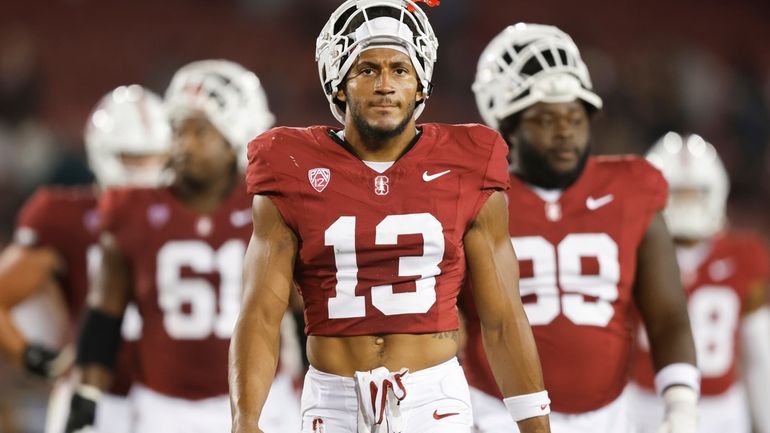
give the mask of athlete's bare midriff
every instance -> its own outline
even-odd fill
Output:
[[[391,371],[396,371],[406,367],[412,372],[431,367],[447,361],[456,355],[458,348],[458,330],[428,334],[393,334],[341,337],[309,336],[307,345],[308,359],[313,367],[323,372],[346,377],[352,377],[356,371],[366,371],[384,366]]]

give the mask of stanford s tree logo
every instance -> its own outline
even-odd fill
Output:
[[[317,192],[322,192],[326,188],[330,181],[330,170],[327,168],[315,168],[308,170],[308,178],[311,185]]]
[[[382,196],[387,195],[389,191],[389,177],[382,175],[375,177],[374,182],[374,190],[375,194]]]

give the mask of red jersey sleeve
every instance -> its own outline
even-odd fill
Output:
[[[44,246],[51,246],[56,243],[62,231],[56,225],[56,218],[53,218],[54,204],[53,195],[50,190],[44,188],[40,188],[27,200],[17,218],[15,237],[15,242],[20,245],[31,247]]]
[[[668,184],[660,171],[645,160],[641,158],[634,158],[631,162],[631,172],[635,183],[640,186],[650,198],[650,205],[649,209],[653,214],[663,210],[666,206],[668,197]]]
[[[281,214],[285,222],[296,231],[296,224],[292,216],[292,205],[289,198],[295,185],[293,178],[287,175],[284,168],[276,161],[287,160],[286,147],[297,144],[291,138],[281,133],[282,128],[274,128],[260,135],[250,142],[248,146],[248,164],[246,172],[246,188],[248,193],[254,195],[264,195],[269,197]]]
[[[491,142],[491,149],[487,163],[482,188],[487,189],[503,191],[509,189],[509,176],[507,155],[509,150],[507,144],[497,132],[489,128],[480,125],[472,128],[470,134],[472,139],[487,143]]]
[[[471,212],[472,218],[469,222],[472,222],[487,200],[495,191],[504,191],[508,189],[510,178],[508,172],[508,163],[507,159],[508,149],[507,145],[500,135],[496,132],[484,126],[476,125],[470,128],[468,134],[470,139],[474,144],[473,148],[485,152],[485,163],[483,175],[480,184],[481,193]]]

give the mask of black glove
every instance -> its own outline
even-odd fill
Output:
[[[92,387],[79,387],[74,393],[71,400],[69,416],[68,416],[65,433],[74,433],[93,426],[95,422],[96,408],[98,398],[101,392]]]
[[[54,367],[59,356],[59,352],[54,351],[35,344],[30,344],[25,350],[23,356],[23,361],[25,370],[37,376],[48,378],[56,376]]]

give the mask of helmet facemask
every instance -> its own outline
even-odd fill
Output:
[[[593,92],[589,73],[577,47],[567,34],[552,26],[520,23],[507,28],[490,42],[483,52],[478,62],[476,78],[472,86],[480,113],[488,126],[499,130],[500,121],[523,110],[537,102],[556,103],[570,102],[579,99],[598,110],[602,105],[602,99]]]

